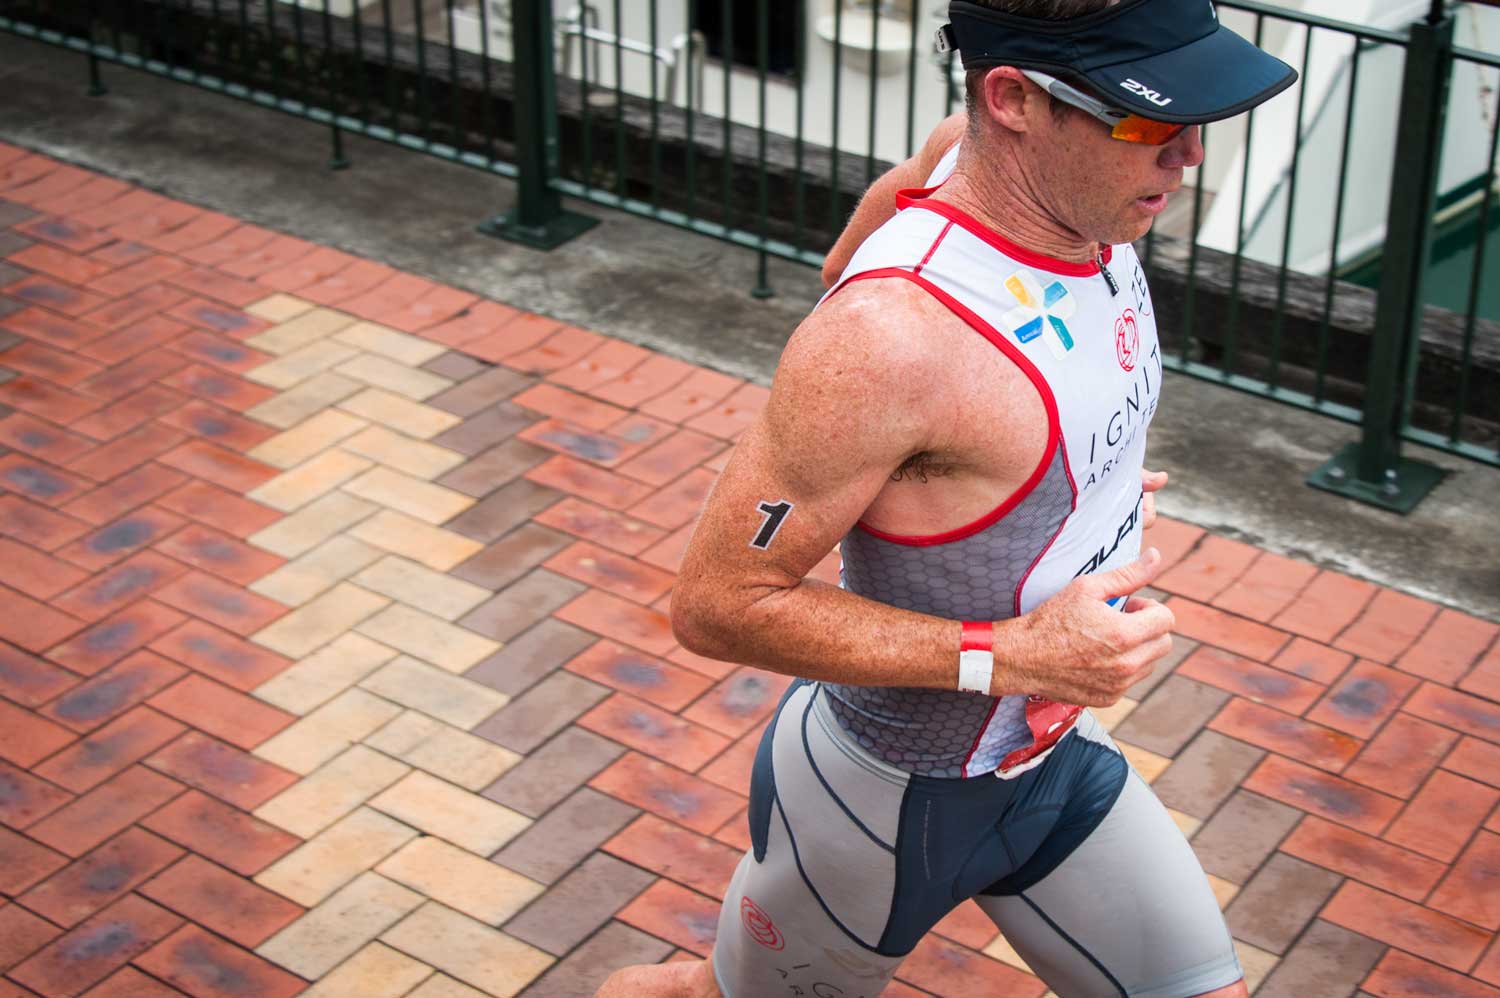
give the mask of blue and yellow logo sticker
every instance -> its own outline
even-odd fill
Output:
[[[1006,313],[1004,320],[1021,344],[1028,344],[1039,338],[1044,339],[1048,347],[1059,360],[1065,359],[1076,345],[1066,322],[1075,316],[1077,308],[1074,296],[1061,282],[1055,280],[1044,287],[1030,270],[1020,270],[1005,281],[1005,286],[1019,305]]]

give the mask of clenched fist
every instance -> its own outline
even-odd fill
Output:
[[[1162,569],[1163,558],[1153,547],[1134,562],[1108,572],[1080,577],[1028,614],[995,624],[996,677],[992,690],[993,695],[1037,694],[1062,703],[1101,707],[1114,705],[1134,684],[1149,675],[1155,662],[1171,651],[1174,614],[1159,601],[1129,595],[1152,582]],[[1109,606],[1106,601],[1128,595],[1123,613]]]

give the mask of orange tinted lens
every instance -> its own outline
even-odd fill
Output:
[[[1111,134],[1113,138],[1124,141],[1150,145],[1162,145],[1170,141],[1183,131],[1188,126],[1151,120],[1138,116],[1132,115],[1115,124]]]

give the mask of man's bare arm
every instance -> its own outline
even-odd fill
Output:
[[[955,411],[943,355],[908,334],[913,324],[941,320],[936,303],[908,284],[880,281],[852,287],[812,315],[788,344],[767,409],[741,442],[713,491],[684,558],[672,603],[673,627],[685,647],[702,654],[814,679],[862,685],[911,686],[955,689],[961,623],[879,603],[806,577],[813,566],[848,532],[905,458],[940,441]],[[1105,599],[1132,592],[1151,581],[1160,558],[1150,556],[1125,568],[1079,580],[1034,612],[997,626],[994,694],[1040,693],[1062,701],[1094,705],[1112,704],[1170,648],[1171,611],[1151,600],[1134,600],[1125,615],[1105,607]]]
[[[966,124],[966,114],[956,112],[935,126],[924,145],[914,156],[897,165],[875,180],[865,193],[842,233],[825,258],[822,274],[824,286],[831,287],[843,272],[859,246],[866,238],[896,213],[895,196],[898,191],[921,186],[931,174],[944,154],[961,138]]]

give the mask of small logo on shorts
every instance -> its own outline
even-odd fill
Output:
[[[751,900],[747,897],[742,899],[741,910],[742,921],[751,938],[764,947],[774,951],[784,950],[785,941],[779,930],[775,927],[769,915]]]
[[[1138,359],[1140,348],[1140,341],[1136,318],[1132,310],[1126,309],[1116,325],[1115,340],[1118,361],[1122,369],[1127,372],[1133,371]]]

